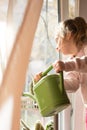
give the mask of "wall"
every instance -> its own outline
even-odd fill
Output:
[[[79,9],[79,15],[85,18],[87,22],[87,0],[80,0]]]

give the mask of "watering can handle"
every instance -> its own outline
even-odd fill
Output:
[[[46,75],[47,75],[47,73],[53,69],[53,66],[51,65],[42,73],[42,77]]]
[[[62,84],[64,84],[63,81],[63,71],[60,72],[60,73]]]
[[[42,77],[46,76],[48,72],[52,70],[53,68],[53,66],[51,65],[42,73]],[[63,73],[63,71],[58,72],[60,73],[61,80],[61,84],[64,86]]]
[[[42,77],[46,76],[48,72],[52,70],[53,69],[53,65],[51,65],[42,73]],[[58,72],[60,73],[61,80],[61,84],[64,86],[63,73],[63,71]]]
[[[42,73],[42,77],[47,75],[47,73],[51,71],[53,69],[53,65],[51,65]],[[63,81],[63,71],[60,72],[61,78]]]

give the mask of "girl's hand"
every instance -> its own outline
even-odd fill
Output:
[[[42,72],[41,72],[37,74],[36,74],[34,78],[34,82],[38,82],[41,78],[42,76]]]
[[[63,61],[55,61],[53,64],[53,66],[54,70],[58,73],[61,71],[65,70],[65,65]]]

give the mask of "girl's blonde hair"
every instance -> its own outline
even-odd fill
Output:
[[[71,33],[77,46],[82,46],[83,44],[87,44],[87,24],[85,20],[81,17],[76,17],[73,19],[68,19],[60,23],[59,23],[57,31],[55,38],[57,41],[58,36],[60,36],[64,38],[67,34],[67,33]]]

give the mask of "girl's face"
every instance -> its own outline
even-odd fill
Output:
[[[57,51],[59,52],[59,51],[63,53],[65,55],[76,55],[77,51],[77,49],[76,44],[72,41],[74,40],[70,39],[63,38],[59,36],[58,37],[56,43],[57,43],[56,48]]]

